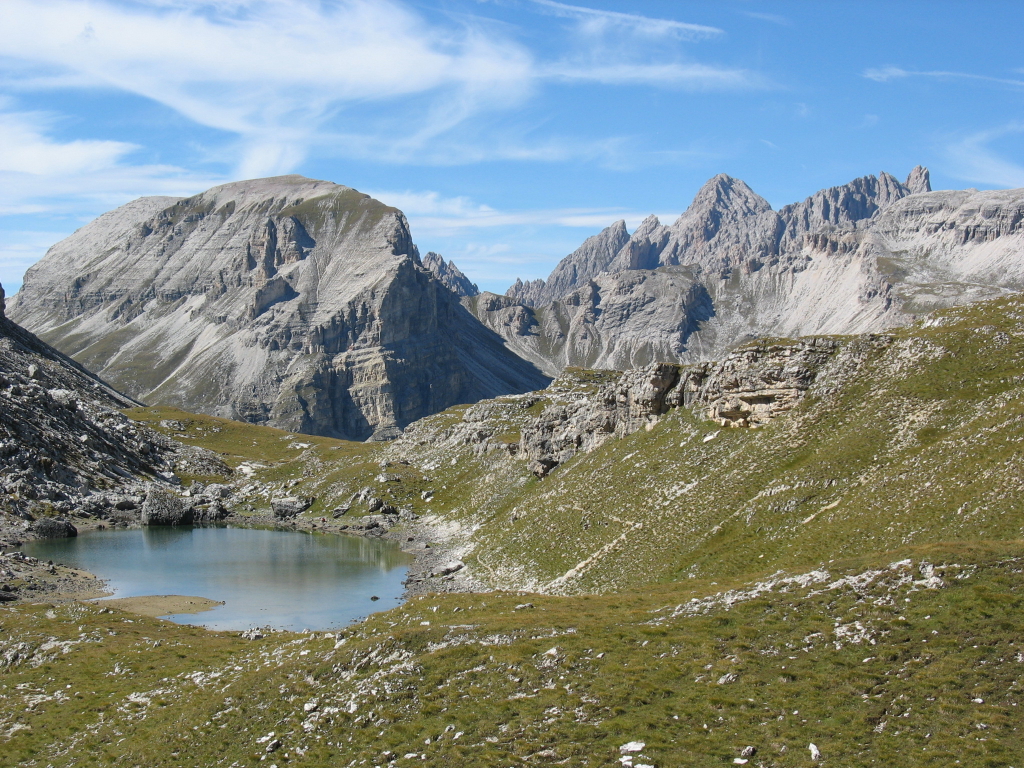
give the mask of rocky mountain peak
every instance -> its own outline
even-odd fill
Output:
[[[918,165],[910,172],[904,185],[910,190],[911,194],[918,194],[932,192],[930,181],[930,173],[928,169],[922,166]]]
[[[1020,227],[1023,190],[979,193],[975,190],[931,193],[928,169],[917,166],[903,183],[885,171],[820,191],[777,212],[743,182],[722,173],[705,182],[686,211],[668,228],[649,216],[600,272],[593,263],[586,272],[578,261],[583,247],[558,265],[547,282],[520,283],[508,294],[545,312],[529,314],[475,305],[476,315],[505,338],[515,351],[555,374],[568,364],[599,368],[660,361],[705,360],[747,340],[761,336],[864,332],[905,323],[932,309],[994,296],[1024,285]],[[549,290],[556,273],[566,281],[557,295]],[[535,295],[547,301],[530,304]]]
[[[478,286],[470,281],[452,261],[446,262],[441,255],[431,251],[422,258],[422,264],[427,269],[443,284],[454,293],[461,297],[470,297],[480,294]]]
[[[403,213],[347,186],[293,175],[228,183],[185,199],[151,198],[133,202],[96,220],[52,248],[28,273],[11,309],[12,317],[137,399],[298,431],[352,439],[388,436],[412,420],[452,405],[501,393],[533,389],[547,380],[533,367],[506,350],[463,309],[449,287],[477,290],[459,270],[439,257],[430,259],[435,271],[423,267]]]
[[[2,284],[0,284],[0,318],[4,318],[6,309],[5,294]]]
[[[756,215],[772,210],[771,206],[765,199],[758,195],[744,182],[724,174],[718,174],[706,182],[697,193],[689,208],[675,223],[679,224],[688,218],[711,215],[715,212],[731,211],[740,216]]]
[[[545,305],[547,293],[545,290],[546,284],[543,279],[537,279],[525,282],[517,278],[516,282],[507,290],[505,295],[516,302],[530,306],[540,307]]]
[[[631,239],[624,220],[619,220],[587,240],[575,251],[560,261],[547,280],[537,280],[526,282],[518,281],[505,294],[523,304],[540,307],[563,298],[571,293],[578,287],[605,271],[618,253]],[[656,217],[651,217],[653,229],[661,226]],[[643,224],[637,231],[643,238]]]

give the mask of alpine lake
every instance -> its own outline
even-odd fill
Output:
[[[242,630],[256,626],[290,630],[322,630],[344,626],[375,611],[388,609],[402,599],[404,577],[413,558],[392,542],[351,536],[226,526],[183,526],[90,531],[73,538],[28,541],[21,548],[27,555],[88,571],[104,580],[113,600],[125,602],[134,599],[149,609],[139,610],[178,622],[219,630]]]

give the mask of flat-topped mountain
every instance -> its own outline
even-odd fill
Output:
[[[143,198],[103,215],[54,247],[26,275],[23,288],[8,304],[11,317],[137,399],[291,430],[354,439],[389,436],[411,421],[456,403],[543,387],[547,380],[536,368],[505,349],[500,338],[470,316],[448,284],[466,294],[472,285],[453,265],[433,256],[428,269],[421,262],[403,213],[352,189],[296,175],[226,184],[190,198]]]
[[[659,361],[678,362],[715,359],[740,342],[759,337],[870,332],[905,323],[933,309],[997,296],[1024,288],[1024,191],[931,191],[928,170],[918,166],[903,183],[887,173],[862,178],[827,190],[776,211],[742,181],[718,174],[703,186],[688,209],[670,226],[650,216],[630,236],[621,220],[602,231],[560,262],[547,281],[518,282],[503,296],[488,294],[466,300],[467,306],[515,350],[553,375],[568,365],[624,369]]]

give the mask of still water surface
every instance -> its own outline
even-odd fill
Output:
[[[267,625],[282,629],[325,629],[342,626],[372,612],[393,607],[403,592],[402,582],[412,558],[390,542],[356,537],[228,527],[156,527],[139,529],[86,532],[75,538],[25,542],[24,553],[89,571],[106,580],[115,597],[176,594],[205,597],[226,603],[206,613],[170,615],[171,620],[221,630],[236,630]],[[370,601],[375,594],[381,601]]]

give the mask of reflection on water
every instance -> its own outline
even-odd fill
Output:
[[[290,629],[324,629],[344,625],[377,609],[390,608],[402,592],[402,583],[411,558],[389,542],[355,537],[226,527],[156,527],[130,530],[86,532],[76,538],[29,541],[23,547],[26,554],[84,569],[106,579],[117,597],[169,594],[203,596],[226,604],[201,614],[171,616],[177,622],[204,625],[213,629],[241,629],[256,625]],[[382,599],[378,604],[369,600],[374,594]]]

